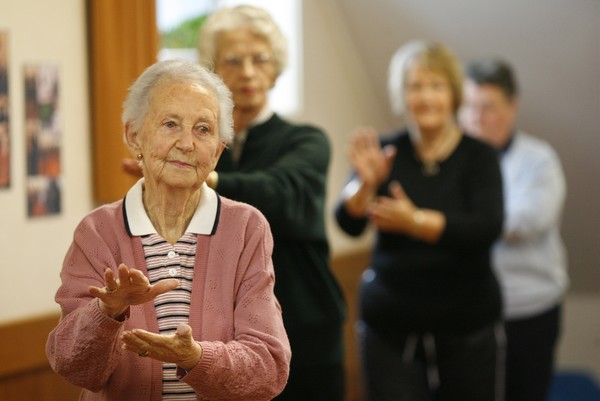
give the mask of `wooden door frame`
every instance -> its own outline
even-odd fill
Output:
[[[156,62],[159,49],[159,34],[156,22],[156,0],[87,0],[87,10],[89,46],[90,89],[93,171],[93,192],[95,203],[100,204],[114,201],[123,197],[137,179],[124,172],[121,166],[122,159],[130,156],[123,142],[121,117],[122,105],[130,85],[147,67]]]

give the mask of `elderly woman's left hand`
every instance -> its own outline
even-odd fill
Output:
[[[140,329],[134,329],[129,331],[125,331],[122,335],[123,349],[134,352],[143,357],[150,357],[163,362],[174,363],[187,371],[192,369],[199,362],[202,357],[203,351],[201,346],[193,339],[191,327],[185,324],[180,324],[174,334],[166,335],[156,334]]]

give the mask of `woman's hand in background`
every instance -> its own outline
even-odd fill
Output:
[[[139,161],[137,161],[133,159],[127,158],[122,160],[122,167],[125,172],[135,177],[143,177],[143,172],[138,162]]]
[[[368,214],[371,221],[376,227],[382,231],[410,234],[414,230],[415,222],[413,217],[417,209],[411,200],[405,193],[401,185],[396,181],[389,184],[390,197],[380,196],[370,205]]]
[[[370,127],[358,127],[355,132],[350,143],[349,156],[351,163],[362,183],[369,188],[375,189],[381,185],[389,176],[393,160],[396,154],[396,150],[394,146],[387,146],[382,149],[375,129]]]
[[[384,232],[392,232],[404,234],[416,239],[432,244],[437,243],[446,227],[446,217],[442,212],[431,209],[423,209],[416,207],[398,182],[396,181],[390,183],[389,187],[390,197],[380,197],[374,202],[370,204],[368,214],[371,222],[380,230]]]

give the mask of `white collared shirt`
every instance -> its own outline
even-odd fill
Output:
[[[130,234],[134,236],[139,236],[157,233],[143,205],[143,194],[144,178],[141,178],[128,192],[125,198],[125,216]],[[216,192],[209,187],[204,182],[200,190],[202,193],[196,210],[189,225],[186,229],[186,232],[197,234],[211,235],[214,231],[217,222],[218,206],[218,198]]]

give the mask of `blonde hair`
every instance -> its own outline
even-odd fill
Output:
[[[431,71],[441,74],[446,77],[450,85],[453,97],[453,111],[455,115],[462,103],[463,93],[463,74],[461,64],[451,50],[443,44],[435,42],[419,41],[411,41],[399,48],[394,54],[390,62],[388,73],[388,88],[391,106],[392,110],[399,115],[404,115],[406,108],[404,94],[406,73],[413,62]]]
[[[234,7],[218,9],[206,19],[199,32],[198,43],[197,47],[199,56],[199,63],[213,71],[217,54],[217,42],[220,34],[237,29],[244,28],[248,28],[254,33],[266,39],[273,53],[274,63],[278,77],[287,65],[288,54],[287,41],[279,27],[268,12],[258,7],[244,5]]]

